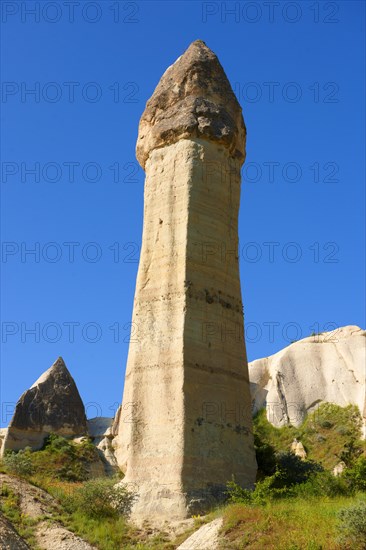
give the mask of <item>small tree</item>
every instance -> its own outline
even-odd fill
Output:
[[[3,462],[6,468],[9,472],[18,476],[25,477],[32,475],[33,471],[33,466],[31,458],[31,449],[28,447],[23,450],[19,450],[18,452],[11,451],[7,451],[3,458]]]
[[[94,518],[109,517],[115,517],[120,515],[129,516],[133,503],[137,497],[136,493],[129,490],[126,486],[117,483],[117,480],[112,478],[97,478],[86,482],[77,492],[75,498],[75,507],[83,510],[89,516]]]

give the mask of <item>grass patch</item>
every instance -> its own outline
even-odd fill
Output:
[[[322,498],[306,499],[287,499],[270,502],[264,506],[239,504],[232,504],[223,509],[224,524],[221,533],[225,538],[225,543],[222,547],[226,550],[247,548],[253,550],[273,549],[290,550],[344,550],[348,549],[360,550],[365,548],[362,544],[349,538],[340,539],[340,521],[339,514],[342,509],[351,507],[355,502],[355,498],[345,497],[337,497],[332,499]],[[358,495],[357,499],[361,502],[366,502],[366,495]]]

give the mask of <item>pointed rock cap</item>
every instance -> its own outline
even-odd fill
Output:
[[[231,156],[240,159],[243,163],[245,159],[245,143],[246,131],[241,108],[224,71],[216,55],[200,40],[196,40],[165,72],[161,78],[141,117],[136,148],[136,157],[144,169],[151,150],[174,143],[183,138],[201,138],[220,143],[227,148]]]
[[[57,360],[53,363],[51,367],[42,374],[34,383],[31,387],[32,388],[39,385],[39,384],[43,382],[53,373],[53,374],[58,373],[59,375],[68,377],[72,378],[70,373],[69,372],[63,359],[60,355]]]
[[[60,356],[49,369],[41,375],[35,383],[26,391],[22,395],[17,403],[13,417],[9,425],[9,429],[13,428],[44,432],[54,432],[63,435],[79,435],[87,432],[85,409],[76,385],[62,358]]]

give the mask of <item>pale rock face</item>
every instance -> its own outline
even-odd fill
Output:
[[[35,450],[41,448],[45,439],[51,432],[66,437],[84,436],[87,432],[84,406],[75,383],[61,357],[59,357],[55,363],[22,395],[16,405],[14,414],[7,430],[1,450],[2,454],[6,450],[16,450],[23,449],[28,446]]]
[[[6,438],[7,433],[8,429],[6,428],[0,428],[0,456],[2,456],[2,450],[5,438]]]
[[[333,469],[332,474],[336,477],[342,474],[346,468],[346,464],[342,461],[340,461]]]
[[[225,100],[221,92],[230,86],[216,56],[201,42],[195,42],[164,75],[142,117],[137,147],[138,158],[146,170],[143,239],[134,301],[133,322],[135,337],[130,344],[122,406],[118,414],[118,434],[114,441],[117,462],[126,475],[124,482],[138,489],[139,499],[133,510],[133,518],[152,521],[181,519],[203,510],[221,497],[227,481],[234,475],[239,484],[250,487],[255,480],[256,466],[251,422],[250,397],[243,324],[243,316],[238,264],[238,212],[240,197],[240,170],[244,157],[245,129],[240,109],[232,90]],[[206,104],[200,98],[210,103],[206,118],[191,106]]]
[[[297,456],[302,459],[305,459],[307,455],[307,454],[304,447],[302,443],[295,438],[291,445],[291,451]]]
[[[223,524],[223,518],[221,517],[203,525],[179,546],[176,550],[202,550],[204,549],[215,550],[219,548],[219,532]]]
[[[114,452],[113,443],[114,436],[113,429],[114,418],[106,417],[97,417],[87,421],[88,433],[99,452],[105,467],[106,472],[111,474],[118,471],[118,467]]]
[[[268,420],[274,425],[279,427],[289,423],[299,427],[307,413],[313,411],[321,402],[328,402],[343,406],[354,403],[358,406],[366,424],[366,331],[356,326],[347,326],[330,332],[309,337],[294,343],[272,356],[249,363],[253,412],[266,407]]]

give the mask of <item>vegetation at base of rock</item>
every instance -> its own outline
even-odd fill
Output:
[[[357,407],[351,405],[343,408],[330,404],[323,404],[313,413],[309,415],[300,427],[287,426],[277,429],[268,422],[265,411],[261,411],[254,420],[255,445],[259,470],[254,492],[241,488],[232,479],[227,485],[228,505],[223,512],[225,520],[223,530],[225,537],[225,549],[249,548],[254,550],[266,547],[287,550],[307,549],[311,550],[366,549],[366,462],[365,441],[361,441],[361,418]],[[303,460],[288,451],[295,437],[302,442],[307,452],[307,459]],[[347,468],[339,475],[334,477],[332,470],[342,460]]]
[[[133,527],[123,517],[113,518],[91,518],[84,515],[82,511],[80,511],[68,516],[62,516],[63,524],[70,530],[100,550],[118,550],[122,549],[127,550],[173,550],[176,546],[168,542],[168,535],[160,534],[153,537],[147,535],[146,530]]]
[[[133,503],[137,499],[137,494],[120,484],[118,484],[120,478],[99,478],[87,481],[78,488],[71,494],[64,498],[63,504],[66,510],[70,512],[76,512],[82,510],[87,517],[94,518],[117,518],[121,515],[128,517]]]
[[[289,426],[278,429],[269,424],[264,413],[260,413],[254,420],[255,444],[260,471],[254,491],[243,489],[232,480],[227,486],[228,504],[195,521],[208,522],[219,515],[225,517],[222,532],[225,550],[244,548],[253,550],[265,548],[280,548],[284,550],[360,550],[365,548],[366,468],[365,442],[360,440],[360,423],[357,408],[351,406],[343,408],[324,404],[298,428]],[[42,488],[58,500],[57,508],[49,517],[48,521],[57,521],[100,550],[148,550],[174,550],[193,530],[192,526],[172,542],[167,532],[158,533],[146,528],[136,528],[129,523],[128,514],[136,495],[122,488],[117,495],[115,486],[120,477],[88,479],[90,465],[96,458],[96,451],[88,439],[78,443],[53,435],[48,438],[42,450],[33,452],[29,449],[15,453],[6,453],[1,468]],[[2,511],[32,548],[36,548],[34,540],[34,521],[20,513],[16,495],[4,483],[0,497]],[[308,457],[304,461],[288,451],[295,437],[304,444]],[[336,477],[331,472],[341,459],[346,463],[346,469]],[[327,445],[328,455],[322,445]]]
[[[34,472],[33,463],[31,459],[31,448],[27,448],[17,452],[7,451],[3,458],[3,465],[5,466],[5,470],[17,476],[26,477],[30,476]]]
[[[115,486],[121,480],[117,477],[114,478],[99,478],[87,481],[81,484],[65,483],[49,490],[51,494],[59,499],[63,511],[57,519],[69,529],[101,550],[114,550],[118,548],[129,548],[135,537],[135,529],[126,522],[132,505],[136,497],[135,493],[122,486]]]
[[[307,453],[307,458],[316,462],[326,469],[332,469],[341,461],[345,462],[346,466],[351,467],[357,458],[365,452],[365,442],[360,441],[362,418],[356,405],[350,405],[343,407],[328,403],[323,403],[315,411],[308,415],[302,425],[297,427],[287,425],[281,428],[274,427],[267,419],[265,409],[261,410],[254,419],[254,437],[258,467],[258,478],[273,474],[276,469],[276,453],[287,452],[290,448],[292,441],[296,438],[302,442]]]
[[[249,504],[264,505],[279,499],[325,497],[331,498],[342,495],[347,496],[352,496],[355,492],[350,489],[345,480],[341,477],[336,477],[327,471],[318,471],[316,467],[316,463],[310,465],[305,477],[305,470],[300,471],[300,475],[303,479],[302,483],[293,480],[295,473],[284,469],[277,469],[275,473],[257,482],[254,491],[250,491],[239,486],[233,480],[227,484],[227,490],[228,498],[230,503],[242,503]],[[293,465],[297,463],[294,459]],[[295,460],[298,457],[292,456]]]
[[[7,451],[3,459],[3,463],[7,472],[29,478],[34,475],[39,478],[49,477],[63,481],[71,481],[78,482],[87,480],[89,477],[89,468],[92,463],[99,460],[99,456],[97,450],[88,438],[78,444],[55,434],[51,434],[45,441],[43,449],[39,451],[33,451],[29,448],[17,452],[11,451]]]
[[[277,428],[268,423],[265,410],[261,411],[254,420],[254,435],[258,466],[258,476],[254,491],[249,491],[240,487],[232,480],[227,485],[227,492],[230,503],[264,504],[275,499],[295,497],[333,497],[343,495],[352,496],[356,491],[366,491],[366,464],[365,443],[361,441],[361,417],[357,407],[350,405],[344,408],[327,403],[321,405],[314,413],[310,414],[299,428],[288,426]],[[307,459],[303,460],[288,450],[295,437],[302,441],[307,451]],[[347,465],[343,473],[335,478],[330,469],[334,467],[341,460]],[[325,442],[329,453],[324,460],[324,447]]]

